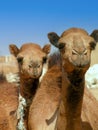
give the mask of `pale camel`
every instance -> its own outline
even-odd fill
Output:
[[[96,50],[92,52],[91,57],[91,62],[90,66],[93,66],[94,64],[98,64],[98,43],[96,46]],[[91,35],[91,36],[95,37],[97,40],[98,42],[98,29],[96,30],[94,30]]]

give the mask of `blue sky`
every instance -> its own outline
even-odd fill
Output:
[[[42,46],[47,43],[49,43],[47,36],[47,33],[53,31],[59,34],[59,35],[65,30],[72,27],[76,27],[83,28],[89,32],[90,34],[94,29],[98,29],[98,0],[0,0],[0,49],[0,55],[9,55],[9,47],[8,49],[9,44],[13,43],[20,47],[23,43],[32,42],[40,44]]]

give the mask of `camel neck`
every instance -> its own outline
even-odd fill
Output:
[[[84,86],[84,74],[82,73],[82,69],[81,71],[79,70],[74,70],[73,72],[69,74],[63,71],[62,80],[63,78],[62,83],[62,97],[65,110],[66,120],[67,124],[66,122],[66,130],[78,130],[77,125],[77,123],[80,123],[81,124],[81,111],[83,98],[84,88],[85,84]],[[81,126],[80,124],[79,126],[81,127]],[[81,128],[79,128],[79,129],[80,130]],[[70,125],[71,124],[73,125]]]
[[[39,80],[38,79],[34,79],[30,78],[32,79],[28,78],[26,79],[22,77],[20,77],[20,94],[26,99],[32,99],[34,96],[38,86],[39,82]]]

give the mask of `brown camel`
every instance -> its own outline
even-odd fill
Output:
[[[39,81],[39,76],[41,79],[40,75],[41,76],[43,72],[43,67],[44,69],[48,69],[47,66],[48,66],[47,63],[47,55],[50,51],[50,44],[45,45],[42,49],[39,45],[31,43],[26,43],[28,44],[23,44],[21,48],[19,50],[16,45],[13,44],[9,45],[10,53],[14,55],[17,58],[19,66],[20,85],[20,92],[22,96],[26,99],[32,99],[32,98],[34,95],[36,91]]]
[[[39,84],[39,77],[41,81],[42,77],[46,72],[48,68],[48,62],[47,64],[48,58],[48,56],[47,56],[50,51],[50,46],[49,44],[45,45],[42,49],[39,45],[32,43],[25,43],[27,44],[23,44],[20,49],[17,46],[13,44],[12,43],[9,47],[11,54],[12,54],[17,58],[19,66],[20,85],[20,87],[19,88],[15,86],[13,88],[13,85],[6,82],[4,82],[1,84],[0,85],[0,106],[0,110],[2,113],[6,113],[4,117],[1,113],[0,118],[0,128],[3,130],[16,130],[16,126],[18,130],[23,130],[27,129],[27,125],[26,124],[28,112],[29,106],[31,101],[34,96]],[[18,104],[18,96],[19,98],[19,107]],[[7,106],[5,107],[4,108],[4,103]],[[16,111],[17,111],[17,115],[16,116]],[[21,115],[21,113],[23,114],[25,115]],[[2,92],[5,91],[5,93]],[[15,120],[10,120],[13,119]],[[11,92],[10,90],[11,88]],[[18,117],[18,121],[17,119]],[[24,122],[25,120],[25,124]],[[18,109],[18,112],[17,110]]]
[[[18,106],[18,94],[19,92],[18,87],[14,84],[9,83],[3,78],[5,77],[1,77],[4,75],[0,75],[0,130],[16,130],[17,121],[16,114],[16,110]]]
[[[93,35],[90,36],[85,30],[76,28],[71,28],[63,33],[60,38],[56,33],[49,33],[48,35],[50,42],[54,45],[59,48],[62,59],[62,81],[61,102],[60,106],[59,111],[57,122],[57,130],[82,130],[86,129],[87,130],[87,128],[85,125],[84,127],[82,122],[81,124],[81,115],[83,98],[85,85],[85,74],[90,65],[91,53],[91,51],[95,49],[96,43],[98,40],[98,38],[92,37]],[[95,125],[97,125],[96,123],[98,119],[98,116],[96,119]],[[91,128],[89,127],[88,130],[93,129]],[[95,126],[93,126],[93,128],[95,130]],[[96,130],[98,129],[98,125],[96,129]],[[96,33],[98,34],[98,30]],[[85,98],[84,103],[86,99]],[[98,102],[97,105],[98,107]]]
[[[45,75],[44,76],[37,91],[32,103],[31,104],[29,112],[29,116],[28,123],[29,130],[54,130],[56,121],[56,114],[59,106],[61,91],[61,73],[60,66],[56,64],[58,64],[60,59],[59,59],[58,55],[54,55],[50,57],[49,64],[49,69]]]
[[[82,121],[81,120],[81,115],[83,98],[85,83],[85,78],[84,80],[85,73],[89,67],[90,65],[91,51],[95,49],[96,43],[96,39],[95,39],[88,34],[85,30],[76,28],[71,28],[63,33],[60,38],[56,33],[53,32],[48,34],[48,37],[51,43],[58,48],[59,48],[62,62],[61,67],[56,64],[56,65],[51,64],[53,65],[52,66],[44,76],[39,88],[38,89],[33,101],[30,107],[29,120],[28,122],[29,130],[85,130],[92,130],[92,128],[91,127],[95,128],[94,124],[96,125],[95,121],[93,121],[93,126],[89,126],[89,122],[85,124],[87,124],[86,127]],[[98,103],[95,101],[93,104],[93,100],[91,104],[92,106],[96,102],[95,108],[96,107],[97,109]],[[88,98],[86,99],[89,99],[87,94],[84,96]],[[87,106],[85,102],[83,104]],[[97,122],[98,118],[97,116],[96,120]],[[98,126],[97,129],[93,130],[98,130]]]

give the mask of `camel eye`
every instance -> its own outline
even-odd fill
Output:
[[[43,63],[46,63],[47,59],[47,57],[43,57]]]
[[[35,67],[40,68],[41,64],[37,64],[37,66]]]
[[[63,49],[65,47],[65,43],[61,43],[58,45],[59,49]]]
[[[84,55],[87,55],[87,50],[85,50],[84,53]]]
[[[72,50],[72,55],[77,55],[77,52],[74,50]]]
[[[32,68],[32,65],[29,65],[29,68]]]
[[[17,57],[17,59],[18,63],[22,63],[23,59],[23,57]]]

